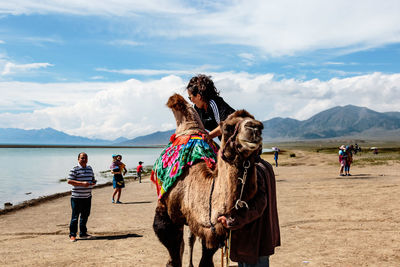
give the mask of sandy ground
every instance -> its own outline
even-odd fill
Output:
[[[281,166],[274,168],[276,172],[282,245],[271,258],[271,266],[400,266],[400,163],[390,162],[386,165],[352,167],[352,177],[338,177],[337,156],[328,154],[295,151],[297,157],[291,158],[286,155],[281,155],[280,160]],[[156,201],[155,188],[147,178],[140,184],[135,181],[127,183],[121,199],[125,204],[111,204],[112,187],[94,189],[92,211],[88,224],[89,233],[97,237],[92,240],[80,240],[72,244],[68,238],[68,228],[70,217],[70,198],[66,196],[32,207],[5,214],[0,216],[0,265],[9,266],[68,266],[78,264],[85,266],[165,266],[168,256],[167,251],[157,239],[152,230],[152,223]],[[195,248],[195,266],[198,262],[200,257],[200,246],[198,242]],[[214,257],[214,261],[219,267],[221,257],[219,250]],[[183,264],[187,267],[187,244]],[[272,156],[267,154],[266,159],[272,163]]]

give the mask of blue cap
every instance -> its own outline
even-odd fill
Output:
[[[115,154],[112,154],[112,158],[117,157],[119,155]]]

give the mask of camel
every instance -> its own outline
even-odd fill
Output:
[[[245,110],[239,110],[230,115],[221,125],[222,133],[221,146],[217,158],[217,166],[213,171],[202,160],[187,168],[171,188],[158,202],[155,213],[153,228],[161,243],[167,248],[170,258],[165,266],[182,267],[182,257],[184,245],[183,238],[183,226],[187,224],[192,234],[202,240],[202,257],[198,266],[213,266],[213,255],[226,238],[228,232],[217,220],[219,216],[229,214],[235,207],[247,205],[246,201],[252,198],[255,194],[257,189],[255,161],[262,149],[262,140],[261,133],[264,125]],[[167,105],[173,112],[177,125],[176,136],[198,133],[206,133],[197,112],[180,94],[174,94],[169,98]],[[244,179],[243,187],[240,178]]]

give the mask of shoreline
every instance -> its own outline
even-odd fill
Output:
[[[36,206],[43,203],[63,197],[68,195],[71,194],[71,190],[67,190],[69,191],[58,192],[51,194],[38,197],[22,201],[23,202],[18,202],[17,204],[9,206],[6,206],[6,203],[10,203],[11,202],[6,202],[3,204],[5,208],[0,208],[0,216],[5,214],[30,207]],[[111,181],[108,181],[104,183],[98,184],[94,187],[93,186],[93,190],[99,189],[102,188],[113,185],[112,178],[111,176]],[[137,180],[137,177],[130,175],[124,176],[124,180],[126,184]],[[142,180],[150,177],[150,174],[145,174],[142,176]]]
[[[6,206],[4,202],[4,208],[0,208],[0,216],[8,213],[23,209],[30,207],[36,206],[46,202],[54,200],[71,194],[71,190],[66,191],[62,192],[58,192],[48,195],[46,195],[31,199],[23,201],[15,205],[10,206]],[[93,189],[94,190],[114,185],[113,184],[112,180],[101,184],[97,184]],[[124,180],[126,184],[137,180],[137,177],[133,176],[125,176]],[[142,180],[150,177],[149,173],[142,176]]]
[[[71,194],[71,190],[68,191],[60,192],[31,199],[27,200],[24,201],[15,205],[10,206],[6,207],[6,206],[2,209],[0,209],[0,216],[6,214],[20,210],[30,207],[36,206],[41,204],[47,202],[66,196]],[[107,182],[103,184],[96,185],[93,189],[94,190],[112,185],[112,182]],[[128,178],[125,182],[129,181],[129,179]]]

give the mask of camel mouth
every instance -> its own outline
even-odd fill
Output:
[[[252,151],[258,149],[262,143],[262,135],[261,137],[262,126],[261,122],[259,122],[253,119],[249,118],[242,120],[241,125],[241,127],[240,125],[241,130],[237,138],[239,142],[243,147],[246,150]]]
[[[239,140],[241,144],[246,146],[248,148],[253,150],[258,148],[260,146],[260,142],[257,140],[240,139]]]

